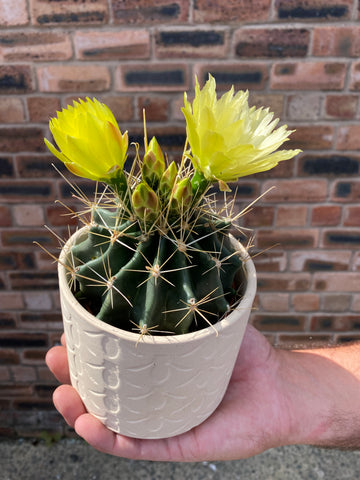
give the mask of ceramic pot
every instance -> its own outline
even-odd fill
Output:
[[[234,239],[244,261],[243,281],[245,286],[242,300],[234,311],[215,325],[196,332],[180,335],[155,336],[145,335],[139,340],[139,334],[122,330],[102,322],[80,305],[69,288],[69,277],[64,266],[67,262],[71,245],[87,234],[84,227],[71,237],[62,250],[58,270],[62,312],[72,384],[78,392],[88,411],[113,431],[131,437],[152,439],[171,437],[185,432],[202,422],[213,413],[223,398],[237,357],[252,306],[256,290],[256,272],[252,261],[244,248]]]

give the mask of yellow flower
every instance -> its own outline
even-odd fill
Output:
[[[66,165],[69,170],[76,175],[98,181],[106,181],[118,175],[124,164],[126,159],[128,144],[128,132],[122,134],[114,116],[108,107],[97,100],[87,98],[86,101],[81,100],[73,102],[74,106],[70,106],[57,113],[57,118],[51,119],[49,125],[51,132],[60,151],[45,138],[45,143],[51,152]]]
[[[216,94],[216,81],[211,75],[202,90],[196,80],[195,97],[192,106],[184,93],[184,106],[182,110],[186,119],[188,140],[191,150],[191,159],[196,170],[201,172],[207,180],[224,182],[235,181],[240,177],[271,169],[280,161],[292,158],[302,150],[284,150],[276,151],[292,132],[287,130],[286,124],[275,130],[278,119],[273,120],[273,114],[267,109],[253,107],[249,108],[247,91],[239,91],[235,96],[233,87],[218,100]]]

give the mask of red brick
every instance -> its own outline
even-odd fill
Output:
[[[351,256],[351,251],[332,251],[315,249],[315,251],[291,252],[289,270],[295,272],[309,271],[310,272],[323,271],[326,277],[327,272],[348,270]]]
[[[81,3],[73,0],[69,1],[65,0],[57,0],[55,4],[50,0],[30,0],[30,11],[33,24],[41,26],[71,25],[92,24],[105,24],[108,20],[108,11],[107,0],[82,0]]]
[[[308,48],[310,37],[310,31],[303,28],[242,28],[234,32],[235,53],[238,57],[247,58],[271,58],[294,57],[303,57],[307,55]]]
[[[19,62],[23,61],[27,62],[63,60],[67,60],[71,58],[72,54],[72,46],[69,36],[63,34],[51,32],[22,32],[20,33],[9,33],[0,35],[0,40],[2,47],[0,50],[0,58],[7,62]]]
[[[25,120],[25,114],[23,102],[20,98],[8,97],[0,97],[0,123],[23,123]]]
[[[256,0],[256,6],[245,0],[229,0],[225,3],[214,0],[197,0],[195,3],[193,12],[194,20],[197,24],[202,23],[210,23],[219,22],[224,23],[233,22],[237,23],[247,21],[264,21],[268,19],[270,8],[270,0]]]
[[[318,230],[314,229],[278,229],[274,230],[258,230],[256,235],[257,245],[260,248],[270,248],[279,244],[280,248],[285,250],[290,249],[300,249],[313,248],[317,245],[318,237]]]
[[[291,303],[293,308],[297,311],[303,311],[301,312],[310,311],[318,311],[320,307],[320,299],[318,294],[308,293],[299,293],[294,295],[293,293]]]
[[[6,399],[10,399],[14,400],[14,396],[16,398],[22,398],[26,396],[28,396],[32,394],[32,386],[28,385],[20,384],[15,385],[7,382],[7,383],[2,385],[1,387],[2,393],[2,397]]]
[[[279,19],[289,21],[315,21],[342,20],[351,18],[353,2],[353,0],[318,0],[315,2],[310,2],[307,0],[276,0],[275,6],[277,13]]]
[[[283,178],[292,178],[294,175],[294,168],[296,161],[294,157],[288,161],[282,161],[272,169],[267,171],[258,173],[254,175],[255,178],[262,181],[269,179],[274,179],[272,184],[275,188],[278,180],[278,179]],[[287,142],[286,147],[289,146]]]
[[[15,153],[25,151],[41,152],[45,150],[45,146],[43,140],[44,132],[41,128],[29,126],[31,127],[18,127],[0,128],[0,151]]]
[[[20,383],[25,383],[32,382],[37,379],[36,378],[36,372],[34,368],[35,367],[25,366],[20,365],[15,367],[11,367],[11,372],[15,382]]]
[[[0,292],[0,303],[2,311],[11,310],[15,310],[22,309],[24,306],[23,298],[21,293],[19,292],[13,292],[8,291],[4,292]]]
[[[338,134],[336,144],[336,148],[339,150],[360,150],[360,125],[356,124],[352,125],[348,125],[340,126],[338,130]]]
[[[53,162],[60,171],[65,171],[66,167],[61,162],[56,160],[54,156],[49,154],[50,155],[20,155],[15,157],[15,161],[19,174],[21,178],[49,178],[54,177],[59,178],[59,174],[52,166]]]
[[[314,56],[335,57],[333,56],[346,57],[360,57],[360,26],[337,26],[333,25],[331,26],[323,26],[315,27],[313,31],[313,45],[312,52]]]
[[[39,226],[44,224],[44,214],[42,206],[37,205],[25,204],[20,205],[14,205],[13,209],[16,225],[21,226]]]
[[[360,272],[328,272],[324,273],[316,272],[314,275],[314,288],[316,291],[331,292],[351,292],[360,293]]]
[[[275,188],[268,192],[263,199],[263,202],[271,203],[276,202],[318,202],[326,200],[327,192],[327,181],[322,179],[314,180],[309,179],[305,182],[301,179],[288,179],[290,180],[281,179],[276,182]],[[263,184],[262,190],[266,191],[274,185],[273,181],[268,181]]]
[[[74,41],[76,57],[82,60],[96,61],[99,60],[115,60],[117,61],[127,59],[145,59],[150,57],[150,42],[149,33],[144,29],[139,30],[122,30],[118,32],[108,31],[77,31],[74,36]]]
[[[335,133],[334,132],[334,127],[329,125],[321,125],[316,124],[309,126],[305,126],[301,125],[295,126],[295,131],[291,135],[288,142],[286,144],[286,148],[299,148],[303,150],[322,150],[331,149]]]
[[[271,312],[289,312],[289,294],[285,293],[261,293],[260,298],[259,296],[260,304],[262,309]]]
[[[13,253],[8,252],[3,249],[4,253],[0,253],[0,269],[11,270],[35,269],[35,263],[33,254],[28,252],[11,252]],[[3,231],[6,232],[7,230]]]
[[[350,74],[350,80],[349,87],[350,91],[360,91],[360,62],[353,62],[351,67]]]
[[[258,329],[262,331],[301,331],[305,330],[306,317],[304,316],[293,314],[277,314],[266,314],[268,315],[255,314],[252,318],[252,324]]]
[[[119,123],[122,122],[126,123],[122,128],[120,124],[120,127],[124,131],[129,129],[129,126],[127,122],[134,121],[134,100],[133,96],[115,96],[104,94],[101,92],[95,96],[99,101],[107,105],[113,113]],[[69,105],[73,105],[73,101],[77,101],[80,99],[85,100],[86,95],[70,95],[65,97],[64,104],[65,109]],[[91,94],[90,96],[92,99],[93,97]]]
[[[241,219],[241,224],[249,228],[269,226],[272,226],[274,221],[275,215],[275,208],[267,206],[253,206]]]
[[[25,364],[43,364],[44,362],[47,351],[46,349],[33,349],[29,350],[25,350],[23,353],[22,358],[22,363]]]
[[[315,206],[312,208],[311,219],[311,225],[316,226],[323,226],[338,225],[340,222],[342,210],[341,206],[329,205],[323,205],[319,206]]]
[[[44,361],[43,359],[39,360],[39,364],[37,367],[38,377],[39,381],[46,382],[54,382],[54,377],[50,370],[46,367],[41,366],[41,362],[43,365]],[[25,358],[24,362],[30,361],[28,362],[35,363],[35,359],[33,360],[26,360]]]
[[[274,113],[274,118],[279,118],[283,116],[284,100],[284,95],[280,94],[269,94],[258,92],[250,92],[249,97],[249,105],[253,107],[253,105],[259,108],[263,107],[271,109],[269,110]]]
[[[326,61],[320,61],[316,62],[312,61],[307,62],[303,62],[279,63],[274,63],[272,67],[270,85],[273,90],[280,90],[284,89],[295,90],[342,90],[344,87],[346,71],[346,63]]]
[[[181,109],[184,105],[184,96],[180,92],[179,96],[175,96],[175,93],[173,96],[171,104],[171,119],[175,121],[179,121],[184,122],[184,116],[181,110]],[[150,103],[154,103],[152,101],[153,95],[146,97],[141,97]],[[193,96],[189,91],[188,99],[191,103],[193,100]],[[140,101],[139,99],[139,103],[140,105]],[[161,98],[158,99],[161,100]],[[160,112],[159,113],[161,116]]]
[[[11,1],[0,1],[0,26],[10,27],[24,25],[28,23],[27,3],[26,0],[17,0],[16,7],[14,9],[14,5]]]
[[[339,312],[345,312],[350,310],[351,296],[350,294],[332,294],[326,295],[326,294],[322,296],[322,308],[324,311]]]
[[[0,364],[3,365],[18,365],[20,362],[20,358],[18,352],[14,349],[8,349],[4,348],[0,350]]]
[[[276,221],[276,226],[289,226],[287,227],[293,226],[298,227],[306,225],[308,208],[305,206],[279,206],[277,210]]]
[[[281,273],[283,272],[269,273],[261,272],[258,276],[258,283],[259,293],[264,292],[283,292],[306,291],[310,288],[311,276],[307,273],[299,273],[295,275],[292,273]]]
[[[143,116],[143,109],[145,109],[146,120],[152,122],[166,122],[169,118],[169,110],[170,112],[169,100],[163,97],[151,95],[152,96],[143,96],[138,99],[137,118],[138,120],[142,120]]]
[[[325,115],[330,118],[349,119],[355,118],[358,102],[358,95],[327,95],[325,102]]]
[[[11,157],[12,156],[1,156],[0,159],[0,178],[11,178],[11,179],[16,176],[16,173],[14,167],[14,163]]]
[[[108,68],[104,66],[95,65],[73,65],[68,64],[64,65],[55,65],[39,67],[37,71],[37,75],[39,84],[39,90],[43,92],[82,92],[87,91],[94,92],[108,90],[110,87],[110,74]]]
[[[316,93],[307,93],[303,94],[290,95],[287,99],[287,105],[286,114],[289,119],[298,120],[317,120],[320,116],[320,111],[321,107],[322,99],[320,95]]]
[[[199,58],[203,57],[210,58],[224,58],[228,52],[229,44],[227,32],[223,29],[205,29],[184,28],[180,29],[164,29],[157,32],[155,40],[155,54],[157,58],[172,58],[176,57],[183,58]]]
[[[115,24],[128,25],[160,24],[183,23],[188,20],[189,10],[189,0],[179,0],[175,1],[163,0],[133,0],[130,2],[125,2],[122,0],[111,0],[111,3]]]
[[[300,349],[319,348],[328,346],[333,343],[332,339],[332,335],[319,334],[315,334],[307,335],[300,335],[292,334],[286,335],[282,334],[280,335],[276,344],[276,348],[287,349]]]
[[[1,236],[4,247],[10,247],[14,249],[18,247],[29,247],[34,248],[33,242],[36,241],[45,247],[50,246],[57,246],[57,241],[54,236],[44,228],[39,229],[25,229],[16,228],[12,229],[3,230]]]
[[[332,200],[339,202],[344,202],[348,203],[350,202],[354,202],[358,203],[360,196],[360,182],[355,180],[341,180],[334,183],[331,195]]]
[[[352,305],[351,310],[356,312],[360,312],[360,294],[354,294],[356,295],[352,295]]]
[[[352,226],[356,227],[360,225],[360,206],[346,206],[345,208],[344,221],[344,226]]]
[[[29,115],[31,122],[38,123],[48,123],[50,118],[55,116],[57,111],[60,110],[60,99],[57,97],[41,97],[37,96],[35,97],[29,97],[27,100],[27,104]]]
[[[4,205],[0,205],[0,227],[4,227],[11,226],[12,222],[11,213],[11,211],[9,207]]]
[[[360,334],[355,334],[349,333],[351,334],[339,334],[335,336],[335,340],[337,344],[342,344],[358,342],[360,339]]]
[[[46,211],[47,223],[52,226],[57,226],[78,225],[79,221],[75,214],[70,211],[76,212],[77,210],[76,206],[67,204],[66,207],[72,208],[70,210],[59,204],[54,204],[56,205],[46,207]]]
[[[276,272],[285,271],[287,264],[287,258],[285,252],[274,251],[270,249],[263,252],[260,250],[254,258],[254,252],[250,252],[257,270],[259,272]]]
[[[360,245],[360,234],[358,229],[353,230],[345,229],[343,230],[338,229],[334,230],[326,230],[322,232],[322,246],[347,249],[359,249]]]
[[[343,331],[347,331],[357,329],[359,329],[360,327],[358,316],[352,315],[346,315],[343,314],[339,315],[317,315],[312,317],[311,322],[311,330],[316,331],[330,331],[334,332]]]
[[[116,69],[116,89],[119,91],[163,91],[167,92],[172,91],[183,91],[187,89],[189,80],[188,75],[188,66],[185,64],[171,64],[165,63],[163,64],[124,64]]]
[[[268,65],[261,63],[241,63],[237,62],[232,64],[214,64],[208,63],[204,64],[200,63],[194,66],[194,72],[197,76],[201,84],[204,84],[207,79],[209,73],[215,77],[217,85],[217,91],[228,90],[233,85],[236,90],[246,89],[253,90],[263,90],[268,80]]]
[[[8,311],[9,312],[0,312],[0,329],[7,330],[11,330],[15,329],[17,324],[16,319],[15,313],[12,313]]]
[[[12,333],[2,332],[0,339],[0,345],[3,349],[3,347],[12,349],[13,348],[31,348],[48,347],[48,338],[46,334],[42,333],[28,333],[20,332]],[[11,387],[16,391],[16,386]]]
[[[0,181],[0,200],[13,203],[17,203],[25,201],[26,198],[31,198],[31,202],[47,202],[54,199],[53,185],[49,182],[14,181],[10,182]]]
[[[31,93],[34,89],[34,84],[32,70],[30,66],[26,65],[0,65],[0,93],[5,95],[10,94],[18,94]]]
[[[33,290],[35,285],[37,289],[47,290],[58,289],[58,283],[57,274],[55,270],[54,272],[18,272],[9,273],[10,282],[13,290],[21,291],[26,290]]]
[[[62,317],[60,312],[56,313],[49,312],[49,309],[41,308],[37,309],[33,308],[25,313],[21,313],[20,316],[19,326],[23,329],[36,329],[39,331],[48,331],[46,332],[55,331],[59,332],[63,330],[63,324]],[[53,292],[48,292],[49,296]],[[44,302],[42,305],[44,306]]]
[[[111,110],[115,116],[118,122],[128,122],[134,119],[134,115],[133,96],[112,96],[106,97],[102,96],[100,100],[108,106]],[[126,131],[129,127],[123,127]]]
[[[48,253],[44,252],[39,248],[37,252],[36,253],[36,264],[39,272],[45,272],[54,271],[55,268],[56,270],[56,265],[54,264],[54,260]],[[49,248],[48,250],[56,257],[58,257],[59,253],[59,249]],[[69,236],[68,234],[65,238],[67,239]]]

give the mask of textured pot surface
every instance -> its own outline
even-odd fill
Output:
[[[182,335],[155,336],[145,335],[139,340],[139,334],[120,330],[99,320],[83,308],[74,297],[68,285],[68,279],[64,265],[70,246],[85,230],[81,230],[68,241],[61,254],[59,265],[59,280],[62,310],[72,384],[79,393],[88,411],[102,421],[108,428],[124,435],[139,438],[164,438],[180,434],[199,424],[212,414],[221,401],[226,390],[242,340],[256,291],[256,275],[253,263],[245,250],[237,242],[237,247],[242,249],[247,283],[243,298],[235,310],[220,322],[213,326],[196,332]]]

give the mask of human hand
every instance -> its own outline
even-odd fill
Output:
[[[248,325],[227,391],[217,410],[204,422],[190,431],[179,436],[158,440],[143,440],[126,437],[110,431],[97,419],[87,412],[77,392],[71,388],[64,335],[62,339],[63,346],[53,347],[48,353],[46,359],[49,368],[63,385],[56,389],[53,396],[54,404],[69,425],[94,448],[107,453],[127,458],[168,461],[185,461],[226,460],[250,457],[267,449],[285,444],[289,438],[290,418],[287,414],[286,401],[279,373],[279,351],[273,349],[263,335]]]

